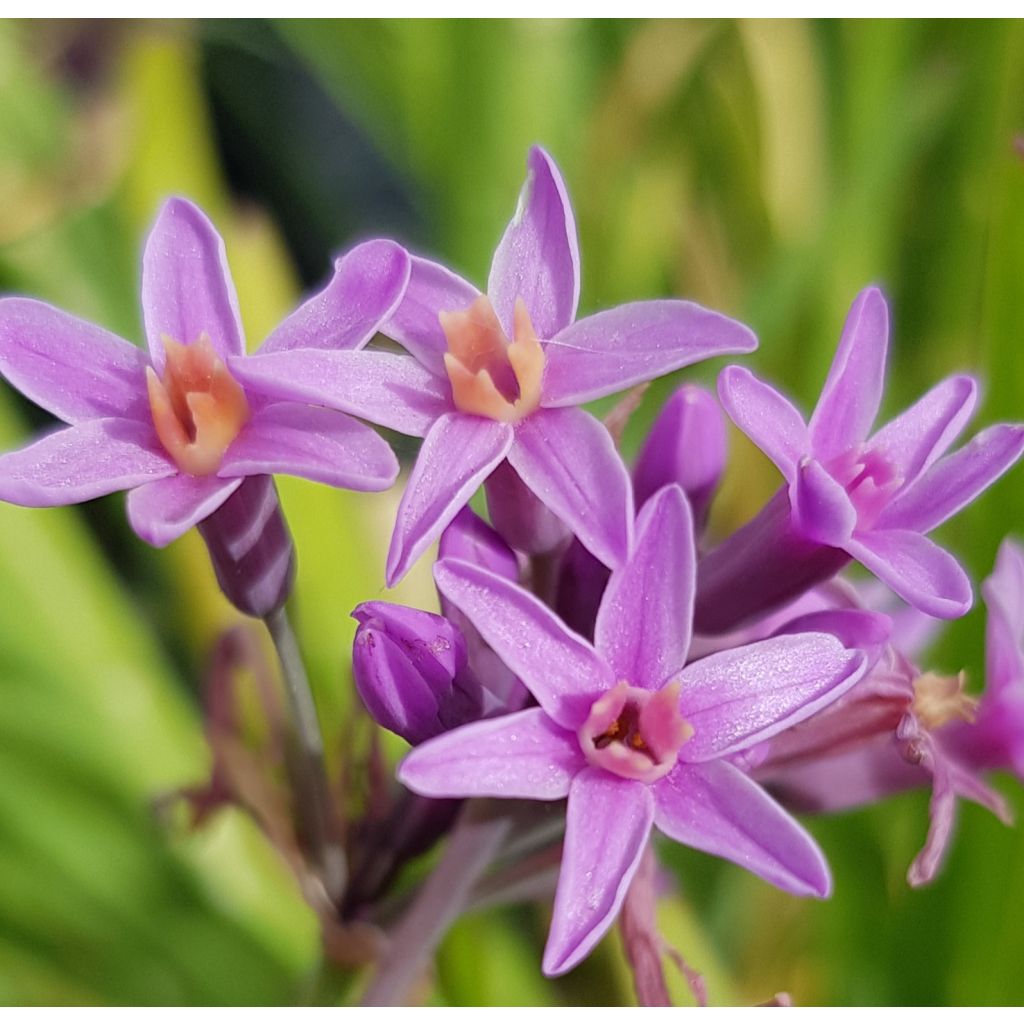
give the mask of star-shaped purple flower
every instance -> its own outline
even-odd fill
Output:
[[[203,212],[185,199],[171,199],[163,206],[147,242],[143,258],[142,303],[149,353],[102,329],[38,301],[21,298],[0,299],[0,373],[30,399],[69,425],[20,450],[0,456],[0,500],[36,507],[71,504],[128,489],[128,516],[138,535],[155,546],[166,545],[219,509],[248,477],[285,472],[352,490],[382,490],[393,484],[399,466],[388,446],[372,429],[339,412],[264,397],[257,388],[240,383],[227,364],[246,357],[236,294],[228,269],[223,242]],[[355,350],[365,344],[397,304],[408,279],[408,257],[396,244],[370,241],[338,260],[331,283],[284,320],[264,342],[261,351],[286,355],[311,345]]]
[[[405,297],[383,330],[415,356],[414,361],[383,353],[309,352],[299,361],[267,356],[249,360],[238,373],[286,398],[315,401],[425,440],[400,505],[387,566],[388,584],[395,584],[491,474],[506,462],[518,479],[605,564],[618,567],[628,555],[633,518],[630,481],[606,428],[577,406],[712,356],[753,351],[757,339],[744,325],[690,302],[675,300],[635,302],[575,322],[580,288],[576,225],[562,177],[549,155],[537,146],[529,154],[527,179],[515,214],[495,252],[485,294],[444,267],[415,255]],[[506,541],[521,546],[530,540],[506,535]]]
[[[776,885],[799,895],[827,896],[831,883],[824,859],[809,835],[728,758],[816,712],[850,688],[865,671],[866,656],[822,632],[784,636],[713,655],[685,666],[691,633],[695,562],[692,519],[679,486],[668,486],[652,497],[638,516],[635,552],[612,576],[600,607],[593,645],[568,630],[543,603],[511,582],[466,562],[443,559],[434,569],[439,588],[477,627],[485,640],[530,690],[541,706],[455,729],[418,747],[403,762],[398,776],[409,788],[425,796],[481,796],[568,801],[564,853],[543,969],[551,976],[568,971],[589,953],[615,918],[654,827],[679,842],[736,861]]]
[[[951,618],[964,614],[972,604],[971,584],[955,558],[924,536],[973,501],[1024,453],[1024,426],[1000,424],[986,429],[954,454],[943,456],[972,416],[977,396],[977,383],[969,376],[950,376],[887,425],[871,434],[882,396],[889,332],[888,308],[879,289],[869,287],[858,296],[850,310],[831,369],[809,424],[785,397],[742,367],[728,367],[719,378],[719,395],[732,420],[770,457],[786,478],[786,485],[756,518],[701,560],[696,621],[701,632],[719,632],[782,603],[832,575],[851,559],[859,561],[911,605],[936,617]]]

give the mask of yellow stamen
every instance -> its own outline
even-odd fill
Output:
[[[944,676],[930,672],[917,677],[913,684],[914,695],[911,708],[914,714],[925,727],[930,730],[939,728],[956,719],[974,722],[978,701],[965,693],[966,675],[962,672],[955,676]]]

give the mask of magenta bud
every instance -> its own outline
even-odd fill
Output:
[[[459,628],[442,616],[385,602],[369,602],[359,605],[351,614],[359,622],[353,646],[353,670],[356,687],[368,711],[379,724],[414,744],[481,717],[485,695],[468,667],[466,642]]]
[[[235,492],[210,516],[198,524],[198,529],[206,543],[217,579],[223,593],[238,610],[249,616],[263,618],[282,607],[291,593],[295,575],[295,555],[290,533],[286,524],[273,480],[269,475],[245,477]]]
[[[485,482],[488,509],[493,526],[509,546],[530,555],[548,554],[567,541],[571,534],[569,528],[530,491],[509,463],[503,460]]]
[[[633,475],[636,508],[641,508],[648,498],[663,486],[674,483],[680,485],[690,502],[695,524],[702,524],[724,468],[727,454],[726,428],[720,407],[715,397],[707,390],[687,383],[675,392],[658,415],[637,459]]]

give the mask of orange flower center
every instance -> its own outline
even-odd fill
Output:
[[[455,404],[459,411],[513,424],[539,407],[545,359],[523,299],[517,299],[514,310],[514,340],[509,342],[487,296],[481,294],[468,309],[460,312],[440,312],[439,318],[448,342],[448,350],[444,358]]]
[[[147,368],[147,389],[155,429],[164,448],[182,471],[195,476],[206,476],[216,472],[226,451],[249,418],[249,407],[243,390],[214,349],[208,335],[203,333],[192,345],[184,345],[166,336],[162,338],[166,354],[164,374],[162,380],[151,366]]]
[[[975,720],[977,701],[965,692],[966,677],[963,671],[955,676],[943,676],[929,671],[914,679],[913,686],[912,712],[928,730],[937,729],[957,719],[970,723]]]

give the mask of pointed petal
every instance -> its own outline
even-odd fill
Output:
[[[225,480],[215,476],[197,477],[180,474],[139,487],[128,493],[127,508],[129,522],[137,534],[146,542],[158,548],[165,547],[217,510],[243,482],[243,478]]]
[[[665,300],[628,303],[575,322],[553,337],[544,348],[546,364],[542,390],[542,404],[547,407],[576,405],[609,395],[708,358],[754,351],[758,341],[751,330],[738,322],[688,301]]]
[[[982,584],[982,591],[987,609],[986,642],[986,687],[989,692],[1002,691],[1014,684],[1024,685],[1024,549],[1013,538],[1006,538],[1000,546],[993,572]]]
[[[680,843],[735,862],[782,889],[799,896],[827,897],[831,889],[830,873],[822,852],[809,834],[758,785],[737,768],[724,760],[699,765],[679,764],[669,775],[654,786],[656,804],[655,825],[661,832]]]
[[[627,679],[633,686],[656,689],[685,665],[692,629],[696,558],[692,519],[689,506],[680,488],[676,484],[658,491],[644,506],[638,518],[636,543],[628,562],[612,574],[599,609],[595,631],[595,648],[609,663],[619,679]]]
[[[467,503],[489,473],[506,457],[513,442],[513,431],[510,425],[458,413],[447,413],[439,418],[429,430],[411,473],[399,507],[387,561],[387,583],[392,587],[399,580]]]
[[[388,240],[372,240],[357,246],[336,261],[334,274],[328,285],[297,308],[269,335],[259,349],[261,354],[300,348],[319,348],[335,350],[358,350],[370,341],[398,306],[409,279],[409,256],[401,246]]]
[[[718,394],[724,408],[738,428],[752,440],[775,464],[787,479],[793,479],[800,459],[810,451],[809,433],[802,416],[784,396],[743,367],[731,366],[723,370],[718,379]]]
[[[246,388],[274,399],[317,404],[345,412],[411,436],[425,436],[434,422],[452,408],[447,380],[436,376],[408,356],[382,352],[362,352],[307,349],[252,355],[231,360],[229,366],[232,373]]]
[[[590,551],[605,564],[613,568],[624,563],[630,549],[633,517],[631,481],[607,428],[580,408],[538,410],[517,425],[515,443],[509,454],[509,462],[523,481],[551,511],[568,525]]]
[[[73,504],[177,474],[177,468],[160,450],[151,426],[131,420],[97,419],[61,429],[19,450],[0,455],[0,500],[31,507],[47,507]]]
[[[551,610],[534,596],[512,582],[465,562],[446,560],[435,565],[434,575],[438,588],[473,624],[487,643],[531,692],[551,718],[566,729],[575,730],[583,723],[596,696],[614,685],[616,680],[611,668],[584,639],[568,630]]]
[[[223,240],[203,212],[186,199],[172,198],[165,203],[148,238],[144,252],[141,299],[151,360],[160,375],[164,366],[163,335],[183,344],[192,344],[205,332],[222,358],[243,353],[245,348],[236,292],[229,272]]]
[[[146,354],[127,341],[97,326],[76,318],[44,303],[29,299],[7,298],[0,301],[0,374],[30,400],[66,422],[72,424],[95,418],[120,417],[148,420],[149,412],[145,380]]]
[[[833,363],[810,423],[810,430],[814,455],[823,461],[840,454],[862,442],[867,436],[877,414],[883,390],[889,331],[888,308],[879,288],[871,287],[862,291],[851,306]]]
[[[460,797],[483,796],[551,801],[565,798],[575,775],[587,766],[575,735],[559,727],[538,707],[512,714],[469,724],[442,734],[416,748],[402,763],[398,772],[399,781],[414,792],[429,797]]]
[[[842,547],[851,536],[857,524],[857,512],[846,491],[816,460],[806,457],[798,465],[796,478],[791,488],[791,500],[794,524],[804,538],[830,547]]]
[[[326,409],[282,401],[259,408],[226,453],[218,473],[220,478],[285,473],[352,490],[369,491],[385,490],[395,482],[399,469],[398,462],[387,443],[371,428],[344,414]]]
[[[821,633],[805,633],[797,635],[784,635],[707,656],[687,666],[679,677],[682,683],[680,710],[694,728],[694,734],[680,751],[680,761],[703,762],[748,748],[817,712],[840,697],[863,676],[868,661],[862,652],[847,650],[836,637]]]
[[[382,327],[382,332],[400,344],[425,367],[440,375],[444,374],[443,357],[448,348],[447,339],[439,321],[439,313],[465,311],[481,294],[477,288],[440,264],[410,254],[410,276],[406,290],[399,305]]]
[[[971,607],[973,600],[970,580],[954,557],[926,537],[911,530],[877,529],[854,535],[844,546],[844,550],[876,575],[909,604],[937,618],[948,619],[964,615]]]
[[[654,799],[650,787],[642,783],[621,779],[595,768],[587,768],[574,779],[570,790],[561,868],[554,903],[551,926],[543,960],[543,972],[549,976],[560,975],[572,969],[590,953],[613,923],[642,857],[654,818]]]
[[[574,320],[579,298],[579,253],[575,220],[564,182],[554,162],[544,150],[535,146],[528,155],[528,174],[520,194],[516,211],[493,257],[487,291],[507,336],[513,337],[513,310],[517,298],[523,298],[538,338],[551,339]]]
[[[977,398],[977,383],[972,377],[962,375],[948,378],[934,387],[913,405],[878,431],[868,442],[869,449],[878,453],[897,469],[904,481],[912,482],[942,455],[966,426],[973,414]]]
[[[1024,450],[1024,426],[1000,424],[984,430],[955,452],[939,460],[910,487],[889,504],[878,519],[877,525],[882,529],[895,528],[928,532],[963,509],[1017,462]]]

